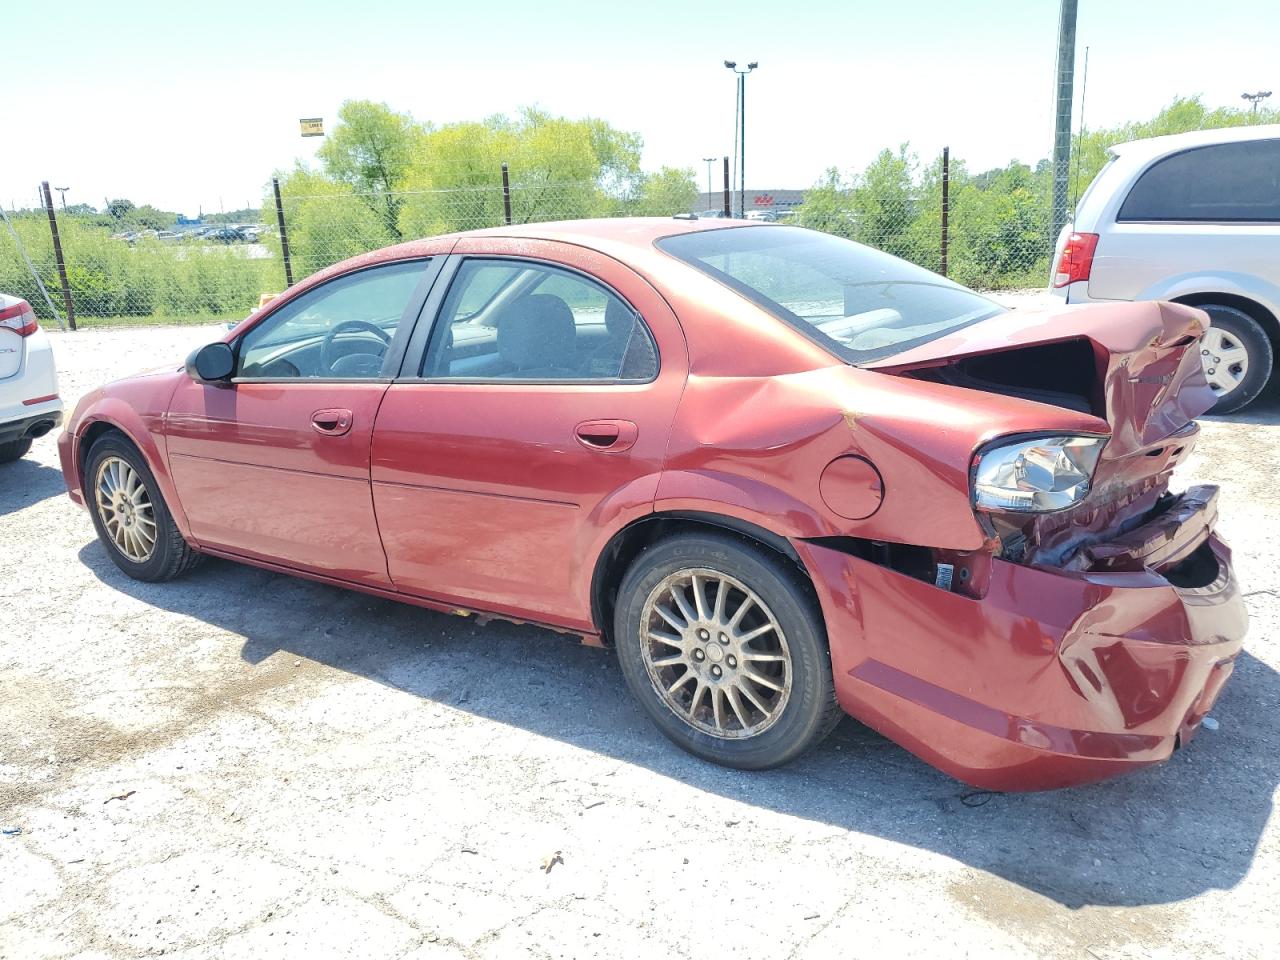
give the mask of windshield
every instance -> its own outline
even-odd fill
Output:
[[[860,364],[887,357],[1005,311],[1003,307],[932,272],[885,253],[848,240],[799,227],[771,227],[710,230],[674,235],[658,241],[657,247],[723,283],[797,329],[849,363]]]

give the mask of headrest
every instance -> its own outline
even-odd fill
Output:
[[[608,297],[604,318],[607,331],[611,339],[618,339],[631,335],[634,325],[635,315],[632,310],[614,297]]]
[[[576,331],[573,314],[567,304],[558,296],[547,294],[530,294],[518,298],[504,308],[496,320],[498,352],[502,360],[520,369],[564,366],[572,362],[576,345]]]

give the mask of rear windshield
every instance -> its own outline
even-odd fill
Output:
[[[883,252],[837,237],[797,227],[772,226],[710,230],[674,235],[658,241],[657,247],[721,282],[789,324],[842,359],[855,365],[888,357],[1005,311],[1001,306],[938,275]]]

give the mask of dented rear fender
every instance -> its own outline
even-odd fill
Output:
[[[969,469],[974,451],[998,437],[1033,432],[1106,433],[1106,423],[1090,414],[947,385],[910,380],[841,364],[797,374],[758,378],[690,377],[673,426],[665,467],[658,486],[655,510],[725,510],[789,538],[844,536],[954,550],[978,550],[989,540],[971,506]],[[831,474],[824,485],[823,472],[842,457],[862,457],[879,478],[879,498],[870,514],[854,520],[832,508]]]

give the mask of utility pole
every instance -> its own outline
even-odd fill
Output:
[[[737,74],[737,129],[738,179],[738,217],[743,217],[745,212],[745,76],[758,67],[758,62],[749,62],[744,70],[738,70],[736,62],[726,60],[723,65]]]
[[[709,158],[702,158],[707,165],[707,202],[709,208],[712,201],[712,193],[713,189],[712,182],[712,166],[717,158],[711,157]]]
[[[1053,163],[1052,204],[1050,242],[1054,243],[1066,222],[1070,166],[1071,129],[1077,12],[1077,0],[1061,0],[1058,46]]]
[[[1254,93],[1242,93],[1242,99],[1251,101],[1251,116],[1256,116],[1258,106],[1260,101],[1270,97],[1273,93],[1270,91],[1259,91]]]
[[[63,296],[64,308],[68,325],[73,332],[77,329],[72,295],[69,283],[49,185],[47,181],[41,183],[41,191],[50,226],[56,265]]]
[[[65,199],[65,194],[71,188],[67,187],[53,187],[55,191],[59,192],[62,206],[65,214],[67,211],[67,207]]]

